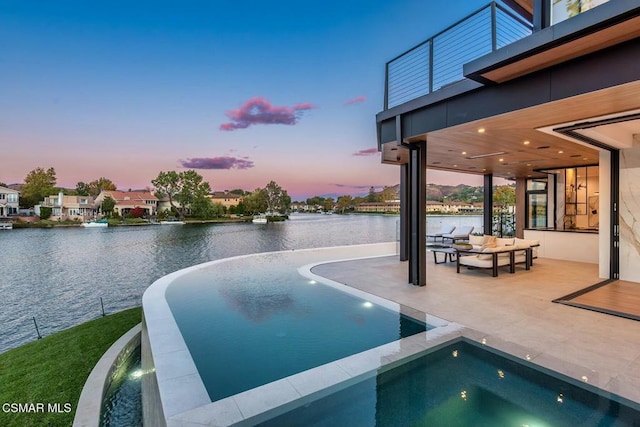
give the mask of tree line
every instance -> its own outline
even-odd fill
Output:
[[[166,197],[171,207],[169,212],[158,212],[162,216],[175,216],[183,219],[187,216],[204,219],[210,219],[229,214],[250,215],[261,213],[270,213],[274,215],[285,215],[290,209],[291,199],[285,190],[274,181],[270,181],[265,187],[250,192],[240,189],[231,190],[230,193],[242,196],[242,200],[238,205],[227,208],[220,203],[215,203],[208,197],[211,192],[210,184],[204,180],[195,170],[180,171],[161,171],[151,182],[155,189],[155,195],[160,199]],[[58,188],[55,168],[51,167],[47,169],[38,167],[28,173],[20,189],[20,208],[31,208],[40,203],[47,197],[61,192],[66,195],[73,195],[97,197],[102,190],[111,191],[117,190],[117,185],[108,178],[102,177],[89,182],[78,182],[75,189]],[[101,206],[102,213],[112,214],[116,203],[113,199],[106,197]],[[130,213],[134,216],[142,215],[142,211]],[[152,192],[151,187],[144,190]]]

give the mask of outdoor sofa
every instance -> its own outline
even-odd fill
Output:
[[[537,257],[538,240],[528,240],[516,238],[498,238],[494,236],[476,236],[470,235],[468,248],[459,248],[456,264],[458,274],[461,266],[484,269],[491,269],[494,277],[498,275],[498,267],[510,266],[510,273],[515,273],[515,264],[525,264],[525,269],[529,269],[533,263],[533,259]]]

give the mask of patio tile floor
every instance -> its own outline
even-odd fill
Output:
[[[473,334],[498,343],[504,348],[514,345],[532,356],[534,362],[582,381],[586,381],[640,404],[640,334],[640,322],[555,303],[553,300],[599,282],[597,265],[548,259],[536,259],[530,272],[518,267],[513,275],[502,269],[498,277],[491,277],[490,272],[475,270],[463,270],[457,275],[454,263],[434,265],[432,257],[427,257],[427,287],[416,287],[407,283],[407,263],[399,261],[397,256],[320,264],[312,269],[313,273],[465,326],[474,330]]]

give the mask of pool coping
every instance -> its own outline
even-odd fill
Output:
[[[73,427],[97,427],[101,425],[100,417],[105,393],[109,386],[108,382],[110,375],[120,356],[124,353],[127,348],[140,345],[141,327],[141,323],[132,328],[115,341],[102,356],[92,370],[85,383],[81,392],[77,405],[73,423]]]
[[[177,278],[197,270],[232,260],[266,255],[265,253],[245,255],[217,260],[186,268],[162,277],[152,284],[143,295],[143,328],[149,337],[149,345],[154,366],[143,366],[144,371],[153,371],[156,379],[162,415],[168,426],[189,424],[248,425],[270,418],[300,404],[301,399],[314,400],[334,391],[336,387],[345,387],[377,372],[386,366],[391,367],[398,362],[422,353],[429,346],[448,341],[461,335],[460,326],[314,274],[310,270],[316,265],[331,262],[389,256],[396,255],[396,242],[389,243],[306,249],[295,252],[331,251],[338,249],[352,252],[367,251],[361,256],[331,258],[299,267],[297,272],[305,277],[381,305],[387,308],[418,319],[437,327],[429,331],[389,343],[264,385],[212,403],[167,302],[165,296],[166,289]],[[266,253],[287,253],[295,251],[278,251]]]

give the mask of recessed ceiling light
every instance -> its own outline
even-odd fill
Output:
[[[586,157],[584,157],[583,160],[588,160],[588,158]]]
[[[562,154],[565,152],[561,150],[560,151],[559,149],[558,154]]]
[[[468,153],[465,151],[464,151],[460,154],[465,155]]]
[[[502,158],[500,158],[499,161],[502,162],[505,160]]]
[[[522,143],[525,145],[529,145],[530,143],[530,141],[526,140]]]
[[[484,168],[483,167],[482,171],[486,171],[488,169]]]
[[[455,164],[452,166],[457,168],[458,166],[459,165]]]
[[[477,132],[479,133],[483,133],[485,132],[485,128],[478,128]]]
[[[529,164],[528,162],[527,166],[531,166],[530,162]]]

